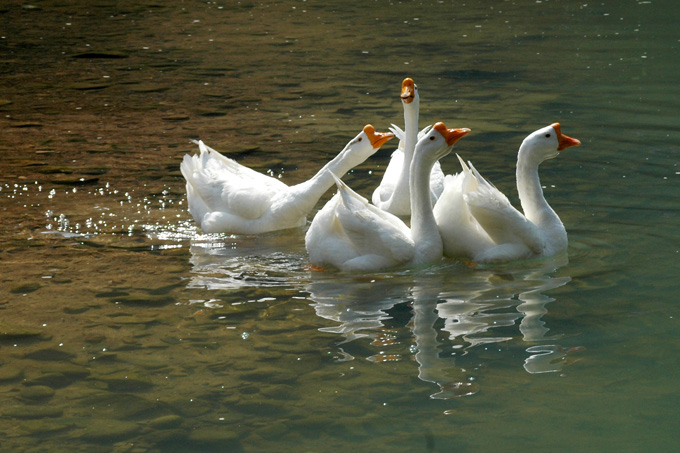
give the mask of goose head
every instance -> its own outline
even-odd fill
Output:
[[[520,156],[529,161],[539,164],[545,160],[553,158],[557,156],[559,152],[571,146],[577,146],[582,143],[578,140],[562,134],[560,123],[554,123],[532,133],[525,138],[520,148]]]
[[[402,85],[401,94],[400,96],[404,107],[409,106],[416,108],[419,106],[419,99],[418,88],[413,79],[408,77],[403,80]]]
[[[430,131],[419,140],[416,147],[416,152],[429,160],[433,162],[442,158],[450,153],[454,144],[461,138],[469,133],[471,130],[467,128],[448,129],[443,122],[437,122]]]
[[[362,156],[369,157],[375,153],[382,146],[394,136],[394,134],[390,132],[377,132],[371,124],[367,124],[359,134],[347,144],[345,151],[350,154],[354,154]]]

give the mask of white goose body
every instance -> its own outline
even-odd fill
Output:
[[[402,83],[401,99],[404,111],[405,127],[404,132],[397,125],[392,125],[391,130],[400,140],[398,148],[392,155],[379,186],[374,191],[372,197],[373,204],[381,209],[396,215],[404,216],[411,214],[410,195],[410,170],[417,141],[430,131],[430,125],[418,132],[419,106],[420,99],[417,86],[411,78],[406,78]],[[433,205],[441,194],[444,188],[444,175],[438,161],[432,167],[430,178],[431,202]]]
[[[470,258],[474,256],[481,250],[489,249],[495,245],[493,241],[472,215],[465,199],[466,194],[476,191],[480,187],[477,179],[459,156],[457,156],[464,170],[454,175],[446,175],[444,191],[433,209],[434,215],[440,231],[444,246],[444,255],[448,257],[461,257]]]
[[[257,234],[279,230],[304,226],[306,222],[306,217],[319,199],[334,183],[329,171],[342,175],[371,156],[388,140],[394,136],[390,133],[376,133],[372,125],[367,125],[344,149],[312,178],[300,184],[289,186],[277,179],[252,170],[223,155],[199,141],[200,155],[185,155],[180,169],[185,178],[189,211],[205,233]]]
[[[471,163],[467,165],[461,160],[462,172],[454,176],[447,176],[445,190],[433,210],[444,245],[444,255],[451,257],[465,258],[482,263],[494,263],[551,256],[566,250],[568,243],[566,231],[560,219],[545,199],[538,174],[538,166],[545,160],[557,156],[558,152],[570,146],[580,145],[579,141],[562,134],[559,122],[531,133],[523,142],[519,149],[516,175],[518,192],[524,214],[512,206],[507,197],[481,176]]]
[[[410,194],[412,208],[410,228],[399,218],[368,203],[368,201],[337,179],[338,192],[315,216],[305,238],[305,242],[311,265],[318,267],[330,266],[346,271],[374,271],[402,266],[429,264],[442,259],[443,246],[432,211],[429,184],[431,169],[436,161],[450,152],[454,143],[468,133],[470,129],[447,129],[443,123],[438,123],[428,134],[419,140],[411,167]]]

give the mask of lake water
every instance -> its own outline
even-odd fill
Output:
[[[392,2],[379,0],[353,5],[345,1],[66,2],[49,0],[0,6],[0,154],[0,213],[0,434],[5,451],[519,451],[669,451],[677,449],[680,426],[678,268],[680,248],[680,135],[678,83],[680,38],[676,4],[671,1],[452,1]],[[189,215],[179,165],[184,154],[198,151],[189,140],[199,139],[250,167],[294,184],[310,177],[368,122],[385,131],[391,123],[404,125],[399,84],[410,75],[421,89],[421,127],[439,120],[473,131],[455,147],[515,202],[514,169],[518,144],[531,131],[559,120],[565,133],[583,142],[540,167],[546,196],[564,222],[570,237],[568,257],[477,268],[449,259],[425,269],[354,276],[309,270],[302,229],[255,236],[203,235]],[[343,179],[360,193],[369,195],[380,179],[395,144],[391,142]],[[454,156],[441,161],[447,174],[460,170]]]

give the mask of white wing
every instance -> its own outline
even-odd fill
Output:
[[[516,243],[523,243],[532,253],[541,254],[545,246],[544,237],[539,228],[530,221],[510,203],[506,196],[480,175],[470,162],[470,167],[478,183],[476,190],[466,193],[465,199],[472,215],[487,233],[497,244]]]
[[[477,189],[478,185],[477,179],[462,159],[458,156],[462,169],[460,173],[446,176],[444,190],[433,210],[444,246],[444,255],[451,257],[461,257],[472,258],[480,252],[494,246],[495,244],[473,216],[465,200],[466,194]]]
[[[397,217],[370,205],[367,200],[352,190],[336,177],[338,192],[315,217],[306,236],[306,244],[311,264],[319,266],[330,265],[345,270],[359,270],[368,271],[405,264],[413,258],[415,249],[409,228]]]
[[[200,218],[207,212],[222,212],[247,219],[259,218],[268,210],[275,195],[288,188],[287,185],[276,179],[250,169],[226,157],[199,141],[200,156],[185,156],[181,166],[182,173],[187,181],[187,190],[189,194],[189,209],[197,218],[195,211],[204,213]]]

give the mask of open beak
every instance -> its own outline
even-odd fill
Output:
[[[561,133],[561,127],[559,123],[554,123],[550,126],[552,126],[556,132],[558,140],[558,146],[557,150],[560,151],[569,147],[581,145],[581,143],[578,139],[572,138]]]
[[[389,132],[386,133],[376,132],[373,126],[369,124],[364,127],[363,132],[366,134],[374,149],[378,149],[389,140],[394,137],[394,134]]]
[[[457,142],[461,138],[471,132],[471,129],[467,128],[448,129],[443,122],[439,122],[434,125],[433,129],[437,130],[445,139],[448,145],[451,146]]]
[[[404,103],[409,104],[414,100],[415,96],[415,89],[416,87],[414,81],[410,78],[405,78],[402,83],[402,88],[400,97]]]

